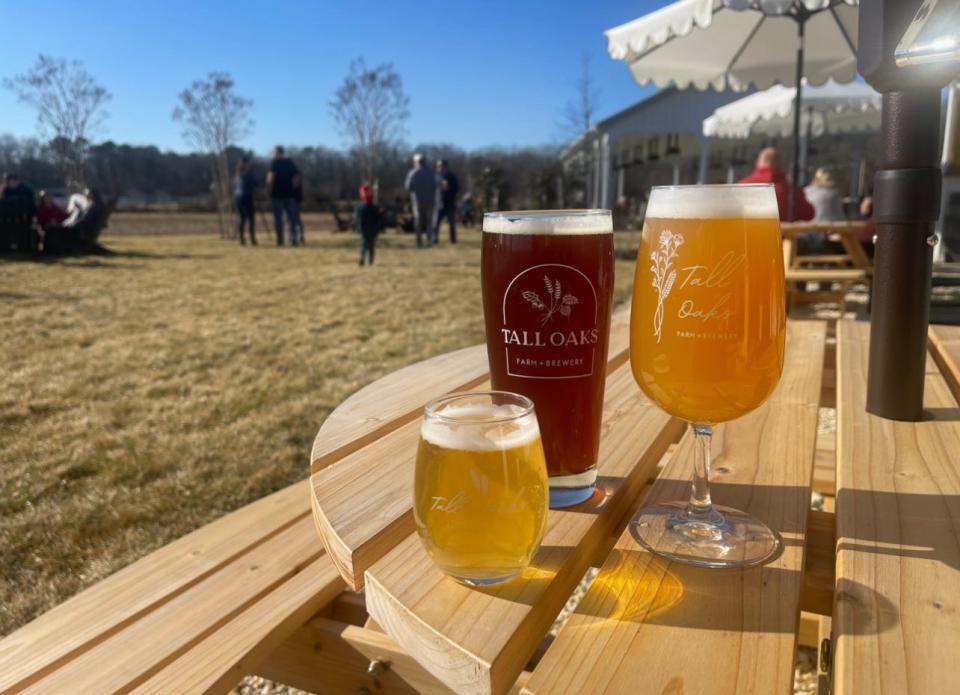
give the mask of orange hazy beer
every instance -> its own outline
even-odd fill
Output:
[[[730,190],[688,187],[652,197],[643,230],[636,269],[631,322],[631,361],[634,377],[646,394],[670,414],[694,423],[717,423],[737,418],[762,404],[778,383],[783,367],[785,319],[785,286],[778,213],[773,196],[755,194],[746,187],[735,190],[736,198]]]

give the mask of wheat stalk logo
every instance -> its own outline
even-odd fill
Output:
[[[566,317],[571,315],[571,306],[578,304],[578,299],[572,294],[563,294],[560,280],[552,280],[545,274],[543,278],[547,301],[545,303],[536,292],[529,290],[523,292],[522,297],[529,302],[534,309],[541,311],[541,327],[551,321],[557,312]]]
[[[672,268],[672,262],[676,258],[678,249],[684,242],[682,235],[672,233],[668,228],[660,232],[657,249],[651,252],[650,256],[652,261],[651,270],[653,274],[652,286],[658,291],[658,302],[654,317],[654,333],[659,344],[661,337],[661,333],[664,314],[664,302],[670,293],[675,282],[677,274],[676,270]]]

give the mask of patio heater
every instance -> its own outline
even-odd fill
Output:
[[[874,180],[874,215],[877,225],[867,396],[867,412],[893,420],[918,421],[923,417],[923,399],[935,223],[938,217],[941,182],[939,159],[940,93],[960,67],[960,5],[953,0],[860,0],[858,71],[883,96],[880,162]]]

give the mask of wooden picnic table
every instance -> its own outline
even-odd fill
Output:
[[[834,330],[823,322],[789,321],[784,375],[774,395],[754,413],[718,427],[714,436],[713,501],[746,510],[778,530],[784,539],[784,553],[765,566],[743,570],[708,570],[668,562],[647,553],[632,536],[627,522],[643,502],[687,498],[693,441],[685,426],[648,401],[634,383],[628,362],[628,320],[623,312],[613,318],[598,481],[603,495],[577,507],[550,511],[544,540],[531,568],[518,579],[497,588],[471,589],[444,576],[431,562],[416,536],[412,512],[412,478],[422,402],[446,392],[489,388],[484,346],[468,348],[399,371],[359,391],[332,414],[318,434],[313,451],[311,484],[314,519],[329,555],[349,587],[362,593],[369,629],[384,631],[405,653],[448,688],[457,693],[700,693],[790,693],[802,613],[819,618],[812,628],[826,641],[823,683],[832,675],[834,692],[960,693],[960,671],[953,662],[960,644],[960,329],[933,327],[926,391],[930,418],[921,423],[893,422],[867,414],[864,409],[869,325],[841,320]],[[836,436],[826,452],[836,460],[835,514],[810,510],[811,487],[823,458],[822,440]],[[567,622],[548,637],[553,622],[591,566],[600,570]],[[837,399],[837,435],[818,433],[820,406],[833,400]]]
[[[793,255],[791,266],[794,267],[810,258],[815,260],[826,258],[827,262],[837,265],[845,265],[872,273],[873,265],[871,260],[864,250],[860,239],[867,227],[867,221],[856,221],[808,222],[781,222],[781,233],[784,240],[794,242],[798,236],[809,234],[821,234],[825,236],[837,236],[846,253],[823,257],[819,256],[809,257]]]
[[[783,253],[787,287],[788,308],[792,310],[795,304],[800,301],[809,302],[826,301],[838,303],[842,310],[846,310],[846,300],[851,284],[859,282],[869,284],[873,271],[872,261],[859,241],[868,224],[862,221],[840,221],[836,222],[781,222],[781,232],[783,239]],[[797,237],[808,234],[820,234],[826,237],[838,236],[845,253],[833,254],[801,255],[797,253]],[[809,282],[817,283],[817,289],[811,292],[801,290]],[[825,284],[827,289],[820,289]]]
[[[681,425],[646,402],[628,372],[628,317],[619,313],[613,321],[600,473],[601,503],[550,513],[547,533],[533,569],[519,580],[495,589],[471,590],[439,575],[412,535],[411,476],[422,405],[443,392],[486,387],[486,351],[480,346],[441,355],[393,373],[350,396],[324,423],[314,445],[311,477],[231,513],[143,557],[0,639],[0,693],[229,693],[246,673],[320,693],[579,692],[772,693],[791,689],[795,644],[832,644],[832,684],[837,693],[960,693],[960,636],[960,327],[932,326],[926,388],[927,419],[920,423],[890,422],[864,412],[868,333],[867,324],[843,321],[835,325],[790,322],[787,364],[779,389],[767,404],[747,417],[717,429],[714,499],[746,509],[779,529],[786,542],[784,555],[765,567],[739,571],[695,570],[652,559],[632,540],[626,522],[645,498],[684,498],[687,488],[689,443]],[[585,597],[554,639],[544,636],[588,567],[600,568]],[[817,429],[817,409],[837,405],[837,434]],[[810,479],[824,498],[824,511],[809,511]],[[329,553],[316,535],[320,524]]]

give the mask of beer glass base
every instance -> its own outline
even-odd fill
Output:
[[[519,576],[520,572],[499,577],[487,578],[469,578],[450,575],[457,581],[471,587],[487,587],[501,584],[510,581]]]
[[[631,523],[631,535],[647,550],[669,560],[695,566],[714,568],[740,568],[760,565],[778,556],[782,548],[781,536],[765,524],[741,511],[715,505],[708,514],[690,514],[687,502],[668,502],[642,509]]]
[[[572,506],[586,501],[594,495],[597,471],[595,466],[581,473],[563,476],[549,476],[549,508],[562,508]]]

